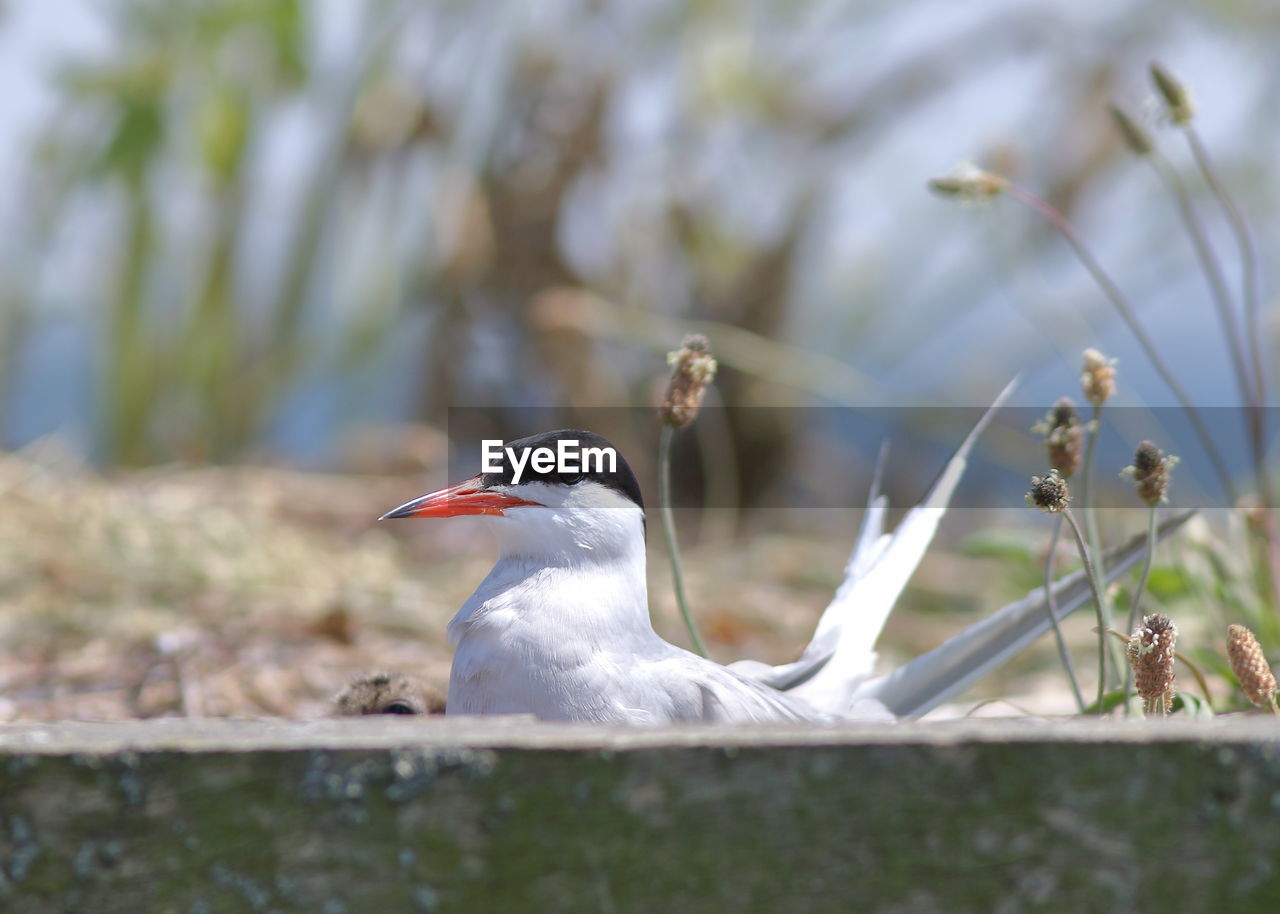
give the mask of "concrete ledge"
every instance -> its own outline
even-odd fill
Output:
[[[1280,910],[1280,723],[1251,715],[1209,722],[1099,723],[974,722],[887,727],[623,730],[537,724],[526,720],[393,718],[304,721],[215,720],[6,725],[0,729],[0,911],[210,914],[233,911],[374,914],[403,911],[527,912],[981,912],[1146,910],[1240,912]]]

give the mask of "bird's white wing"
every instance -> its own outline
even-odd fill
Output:
[[[796,662],[772,667],[756,661],[739,661],[729,667],[748,677],[794,695],[830,713],[845,714],[856,686],[871,674],[875,658],[874,645],[898,597],[929,546],[965,468],[975,442],[998,409],[1006,402],[1019,381],[1013,380],[1000,393],[957,450],[921,503],[909,511],[891,535],[882,533],[887,504],[878,491],[879,469],[873,484],[872,497],[855,547],[847,564],[844,579],[819,621],[813,639]]]
[[[867,681],[855,692],[855,698],[877,699],[899,718],[916,718],[957,694],[1028,646],[1051,628],[1044,588],[1038,588],[1021,600],[1009,605],[950,639],[939,647],[912,660],[885,676]],[[1053,586],[1058,617],[1062,618],[1091,600],[1091,591],[1082,570],[1058,580]],[[1108,581],[1125,573],[1142,557],[1148,545],[1145,532],[1110,553],[1105,560]],[[1158,529],[1159,539],[1169,535],[1196,513],[1188,511],[1164,522]]]
[[[847,594],[855,582],[865,577],[877,564],[894,538],[884,533],[885,520],[888,508],[888,500],[881,490],[881,483],[888,454],[888,441],[882,444],[873,476],[866,509],[863,515],[857,540],[845,568],[845,577],[828,607],[819,618],[811,644],[824,642],[828,636],[838,636],[846,614]],[[963,457],[974,436],[972,433],[955,456]]]
[[[667,706],[672,721],[744,724],[749,723],[788,722],[830,723],[842,718],[824,712],[802,701],[699,656],[678,649],[672,655],[650,665],[644,672],[645,677],[668,696]],[[862,719],[893,721],[894,717],[878,701],[869,700],[862,707]]]

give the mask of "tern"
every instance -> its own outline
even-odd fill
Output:
[[[973,442],[1013,388],[1010,384],[967,437],[919,505],[909,511],[891,535],[883,531],[887,505],[876,482],[844,580],[819,620],[812,640],[796,662],[775,667],[747,659],[724,666],[665,641],[652,627],[647,596],[644,504],[638,480],[620,454],[615,466],[586,472],[526,466],[518,485],[510,464],[414,499],[386,513],[383,518],[483,517],[496,535],[500,559],[447,626],[454,649],[446,714],[531,714],[542,720],[623,724],[884,721],[919,717],[1028,645],[1050,627],[1044,594],[1038,590],[886,675],[873,676],[876,640],[898,596],[926,550],[965,467]],[[509,443],[509,451],[557,451],[562,440],[593,448],[613,448],[606,440],[588,430],[551,431]],[[1059,618],[1087,602],[1090,590],[1079,571],[1054,584]],[[1111,578],[1128,569],[1142,553],[1146,539],[1141,535],[1109,556],[1106,567]],[[1163,524],[1162,537],[1187,519],[1185,514]]]

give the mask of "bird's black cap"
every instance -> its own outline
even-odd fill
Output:
[[[638,507],[644,507],[640,486],[632,470],[621,454],[603,437],[590,431],[575,429],[562,429],[542,433],[506,443],[498,462],[503,466],[500,472],[482,474],[481,481],[484,486],[513,485],[515,469],[507,459],[507,447],[519,453],[529,449],[547,448],[557,453],[560,441],[575,441],[580,455],[592,449],[612,451],[614,458],[603,462],[582,460],[581,472],[559,472],[558,467],[546,472],[538,472],[533,469],[531,461],[524,464],[519,483],[536,481],[550,484],[573,485],[584,480],[590,480],[613,490],[633,501]]]

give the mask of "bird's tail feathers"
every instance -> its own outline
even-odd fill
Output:
[[[1018,385],[1017,377],[1003,389],[956,450],[921,502],[906,514],[891,535],[882,533],[886,503],[876,488],[857,543],[845,570],[847,575],[820,619],[813,639],[798,663],[808,662],[812,669],[807,677],[793,682],[794,694],[833,713],[845,709],[859,684],[871,674],[875,661],[875,644],[895,603],[926,552],[964,472],[975,442]]]

